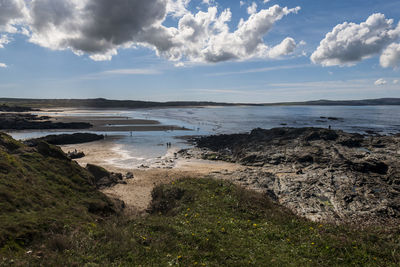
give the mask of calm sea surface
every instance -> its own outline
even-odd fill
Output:
[[[277,127],[323,127],[327,129],[329,125],[334,129],[341,129],[345,131],[364,133],[371,130],[383,134],[393,134],[400,133],[400,106],[294,106],[274,106],[270,107],[223,107],[189,108],[150,109],[134,110],[75,110],[62,115],[81,116],[114,116],[129,117],[137,119],[152,119],[157,120],[166,125],[184,126],[192,131],[135,132],[131,137],[129,132],[122,132],[112,133],[100,132],[101,134],[114,135],[121,135],[120,139],[115,140],[115,148],[121,156],[116,161],[116,165],[135,166],[151,161],[167,153],[166,143],[171,142],[174,148],[184,148],[188,146],[179,136],[198,135],[247,132],[258,127],[267,129]],[[36,131],[18,132],[11,133],[14,138],[23,139],[42,136],[62,132]],[[331,117],[336,120],[327,119]]]

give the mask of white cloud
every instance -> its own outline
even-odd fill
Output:
[[[257,11],[257,4],[255,2],[251,2],[253,3],[247,8],[247,13],[251,15],[256,13]]]
[[[244,1],[240,1],[239,3],[241,8],[243,6],[246,4]]]
[[[390,67],[396,68],[400,66],[400,43],[393,43],[387,47],[383,52],[380,58],[380,62],[381,66],[385,68]]]
[[[300,8],[289,9],[276,5],[270,8],[262,10],[255,14],[251,15],[247,21],[241,21],[234,32],[230,32],[227,23],[231,19],[231,14],[230,10],[225,10],[218,18],[216,8],[210,8],[207,13],[199,13],[195,16],[185,16],[180,22],[180,32],[177,36],[178,41],[185,45],[186,50],[185,54],[191,61],[216,62],[230,60],[243,60],[251,58],[269,58],[271,48],[264,43],[263,38],[272,28],[276,21],[291,13],[297,13]],[[274,57],[281,56],[274,53]]]
[[[289,38],[284,39],[280,44],[272,48],[269,52],[269,57],[274,58],[278,58],[285,55],[289,55],[289,54],[293,53],[297,45],[296,44],[295,40],[293,38],[287,37]]]
[[[189,12],[187,9],[187,5],[189,4],[190,0],[167,0],[167,13],[171,14],[175,17],[181,17]],[[207,4],[211,4],[209,0],[203,0],[203,3]]]
[[[263,3],[265,4],[271,1],[272,0],[264,0]]]
[[[29,41],[40,46],[55,50],[71,50],[78,55],[88,54],[93,61],[110,60],[114,56],[118,54],[118,50],[141,46],[152,49],[160,56],[172,61],[215,62],[230,60],[245,60],[253,58],[275,58],[292,53],[296,45],[292,38],[288,37],[275,47],[269,47],[264,40],[265,35],[271,30],[275,23],[285,16],[299,11],[300,7],[290,9],[276,5],[258,12],[254,1],[255,8],[247,20],[242,20],[236,29],[230,29],[229,25],[232,15],[230,9],[225,9],[220,13],[212,0],[203,0],[202,3],[210,5],[207,11],[200,11],[192,14],[187,8],[190,0],[74,0],[38,0],[30,1],[27,9],[24,0],[0,0],[10,5],[7,16],[1,16],[3,9],[0,10],[0,32],[4,32],[6,27],[13,27],[18,24],[18,32],[30,36]],[[177,19],[177,27],[166,27],[163,23],[169,15]],[[3,39],[2,45],[7,42]]]
[[[214,0],[202,0],[202,3],[208,5],[210,5],[214,3]]]
[[[8,67],[5,63],[1,63],[0,61],[0,68],[7,68]]]
[[[4,45],[8,44],[10,41],[9,37],[6,35],[0,35],[0,48],[4,48]]]
[[[338,25],[330,32],[326,36],[321,42],[316,51],[312,54],[311,59],[314,63],[326,66],[343,65],[352,65],[362,60],[370,57],[381,52],[386,47],[400,37],[400,24],[395,28],[392,19],[386,19],[384,15],[379,13],[377,13],[372,15],[364,22],[360,24],[350,23],[346,22]]]
[[[399,84],[399,80],[398,79],[394,79],[396,80],[393,80],[393,84]]]
[[[374,84],[377,86],[380,86],[388,84],[387,83],[387,81],[385,79],[381,78],[382,79],[378,79],[377,82],[376,80]]]

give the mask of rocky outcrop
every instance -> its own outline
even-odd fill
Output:
[[[44,156],[60,159],[65,160],[70,160],[67,156],[59,147],[51,145],[47,143],[42,141],[43,142],[38,142],[36,146],[37,151]]]
[[[197,145],[203,149],[203,158],[213,159],[221,159],[242,164],[249,167],[244,171],[225,175],[248,187],[263,191],[277,201],[300,215],[316,221],[375,223],[400,221],[400,136],[365,136],[324,129],[308,128],[277,128],[269,130],[257,129],[248,134],[227,135],[198,138]]]
[[[76,150],[74,151],[69,151],[66,153],[68,157],[68,158],[73,159],[77,159],[85,157],[85,153],[81,151],[76,151]]]
[[[25,112],[38,111],[29,107],[15,106],[10,106],[2,104],[1,106],[0,104],[0,112]]]
[[[127,183],[123,181],[123,177],[122,174],[118,173],[109,172],[103,168],[99,166],[91,164],[87,164],[86,169],[87,170],[93,175],[94,179],[92,182],[97,188],[102,189],[104,188],[113,186],[117,184],[123,184]]]
[[[87,129],[92,127],[91,123],[79,122],[64,123],[62,122],[53,122],[49,120],[49,117],[45,116],[40,117],[36,115],[31,114],[9,113],[0,113],[0,130],[15,130],[38,129]]]
[[[57,145],[78,144],[84,143],[101,140],[104,139],[104,136],[90,133],[75,133],[73,134],[48,135],[44,137],[34,139],[30,139],[24,142],[26,144],[33,146],[37,143],[41,141],[44,141],[50,144]]]

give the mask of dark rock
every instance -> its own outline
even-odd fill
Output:
[[[355,171],[365,173],[372,173],[383,174],[387,174],[389,167],[388,165],[383,162],[375,161],[371,161],[369,162],[364,162],[358,163],[350,162],[349,164],[351,168]]]
[[[326,119],[335,121],[339,120],[339,118],[333,117],[329,117]]]
[[[121,180],[123,179],[123,177],[121,173],[115,173],[111,172],[110,175],[112,177],[114,178],[112,179]]]
[[[51,145],[45,142],[42,141],[37,144],[37,151],[41,154],[45,156],[51,157],[55,158],[60,159],[70,160],[67,156],[59,147]]]
[[[337,139],[339,137],[337,133],[335,131],[323,129],[321,129],[317,131],[314,131],[308,134],[305,139],[306,141],[325,140],[325,141],[332,140],[332,141]]]
[[[91,164],[87,164],[86,169],[93,175],[94,179],[95,180],[91,182],[98,188],[101,188],[110,187],[115,185],[119,183],[122,179],[122,174],[118,173],[111,173],[106,170],[102,167]]]
[[[104,139],[104,136],[90,133],[73,133],[75,134],[70,134],[50,135],[35,139],[30,139],[26,141],[25,142],[25,143],[30,145],[30,146],[34,145],[38,142],[40,141],[44,141],[50,144],[57,145],[78,144],[95,141]]]
[[[213,173],[215,177],[228,178],[251,189],[262,190],[266,194],[294,212],[315,221],[328,221],[338,223],[362,223],[371,224],[391,222],[400,222],[400,167],[398,161],[398,153],[400,145],[400,136],[371,136],[367,137],[357,134],[340,131],[317,128],[276,128],[271,130],[255,129],[247,134],[241,134],[201,137],[197,139],[197,144],[202,148],[200,156],[206,155],[243,164],[252,167],[242,171],[237,171],[227,176],[223,173]],[[262,174],[266,170],[274,174],[274,178]]]
[[[68,152],[67,154],[68,158],[73,159],[77,159],[85,157],[85,156],[84,152],[78,151],[71,151],[73,152]]]
[[[297,158],[297,162],[302,163],[308,163],[312,164],[314,162],[314,158],[310,155],[305,155],[303,156],[299,156],[301,157]]]
[[[363,139],[357,138],[351,138],[344,140],[340,142],[339,143],[344,146],[351,148],[358,148],[362,146]]]
[[[110,177],[111,174],[105,169],[99,166],[91,164],[87,164],[86,168],[96,179],[100,179],[104,177]]]
[[[39,111],[34,109],[33,109],[29,107],[13,106],[9,106],[2,104],[4,105],[0,105],[0,112],[22,112]]]
[[[90,123],[78,122],[64,123],[60,122],[56,122],[48,121],[49,117],[40,117],[36,115],[30,114],[8,113],[0,113],[0,130],[14,130],[37,129],[85,129],[93,127]]]
[[[128,172],[127,174],[126,172],[125,178],[128,179],[133,179],[134,177],[133,173],[132,172]]]

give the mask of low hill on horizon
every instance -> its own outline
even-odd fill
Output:
[[[400,98],[383,98],[375,99],[353,100],[317,100],[298,102],[261,103],[233,103],[204,101],[174,101],[162,102],[148,101],[126,100],[112,100],[103,98],[85,99],[39,99],[17,98],[0,98],[0,104],[4,105],[41,108],[56,108],[60,107],[79,108],[131,108],[158,108],[181,107],[219,106],[237,106],[241,105],[254,106],[280,106],[284,105],[291,106],[297,105],[322,106],[366,106],[370,105],[374,106],[381,105],[400,105]]]

